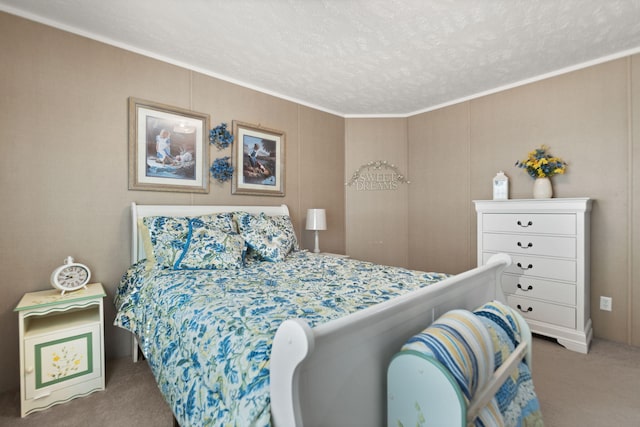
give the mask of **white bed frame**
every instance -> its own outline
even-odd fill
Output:
[[[301,319],[292,319],[284,321],[275,335],[270,364],[271,416],[275,427],[348,426],[383,426],[386,421],[386,380],[387,368],[393,356],[407,339],[423,330],[441,315],[454,308],[472,310],[486,302],[496,300],[506,303],[500,284],[501,273],[511,264],[511,258],[504,254],[496,254],[485,265],[457,275],[432,285],[339,319],[311,328]],[[138,219],[147,216],[192,216],[222,212],[243,211],[273,215],[289,214],[287,206],[182,206],[138,205],[132,203],[132,263],[145,257],[138,230]],[[137,344],[134,336],[134,359],[137,360]]]

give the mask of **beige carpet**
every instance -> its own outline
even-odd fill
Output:
[[[54,406],[44,411],[32,413],[24,418],[20,418],[20,404],[18,392],[0,394],[0,426],[35,427],[173,427],[173,416],[158,389],[147,363],[143,361],[134,364],[129,357],[106,361],[106,390],[75,399],[67,403]]]
[[[552,341],[536,338],[533,347],[533,377],[535,389],[541,404],[542,413],[547,427],[571,427],[575,426],[586,427],[640,426],[640,348],[599,340],[593,340],[589,353],[585,355],[569,351]]]
[[[600,340],[594,340],[589,354],[583,355],[569,351],[552,341],[536,338],[534,342],[533,378],[547,427],[577,427],[640,426],[640,348],[627,346]],[[172,415],[157,388],[146,362],[134,364],[127,358],[107,361],[107,390],[32,414],[21,420],[19,414],[18,391],[0,394],[0,426],[32,427],[165,427],[171,427],[173,423]],[[326,426],[331,427],[350,427],[346,426]]]

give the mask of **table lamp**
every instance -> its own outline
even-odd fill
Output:
[[[319,244],[319,230],[326,230],[326,214],[325,209],[308,209],[307,213],[306,228],[308,230],[313,230],[315,233],[315,244],[314,253],[320,253]]]

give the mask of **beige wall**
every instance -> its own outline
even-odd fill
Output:
[[[23,293],[50,288],[49,275],[68,254],[90,266],[95,280],[104,283],[108,295],[105,300],[106,350],[108,358],[129,354],[128,335],[113,326],[113,295],[119,279],[129,264],[129,206],[131,202],[162,204],[288,204],[303,247],[310,248],[313,244],[311,234],[303,230],[306,208],[327,206],[329,227],[322,235],[323,250],[344,253],[344,119],[218,80],[213,78],[6,14],[0,12],[0,50],[3,54],[0,69],[0,142],[3,154],[0,158],[0,341],[6,346],[0,354],[0,391],[19,387],[17,317],[13,310]],[[212,181],[209,194],[201,195],[127,190],[127,100],[130,95],[209,114],[212,125],[239,120],[284,131],[286,135],[286,197],[231,196],[230,182],[223,184]],[[212,147],[210,160],[232,154],[230,149],[220,151]]]
[[[587,196],[595,199],[592,215],[591,242],[591,310],[595,336],[625,342],[629,331],[627,297],[631,282],[628,275],[630,263],[629,239],[631,231],[629,227],[630,210],[629,163],[632,142],[629,138],[629,59],[622,59],[476,100],[471,102],[470,158],[474,161],[471,179],[472,199],[491,198],[490,179],[498,169],[503,169],[511,178],[513,198],[530,198],[532,181],[523,171],[512,166],[515,160],[526,156],[527,151],[542,143],[549,144],[553,154],[561,157],[569,163],[567,174],[553,178],[555,197]],[[599,295],[612,296],[614,309],[611,313],[599,310]]]
[[[301,107],[299,111],[299,118],[301,137],[300,164],[302,168],[299,173],[300,223],[299,235],[302,247],[310,249],[314,248],[314,235],[312,231],[305,231],[306,215],[306,210],[310,208],[326,208],[327,230],[319,232],[320,250],[328,252],[345,253],[345,203],[344,176],[345,172],[344,153],[344,136],[345,130],[344,119],[338,119],[334,116],[326,114],[307,108]]]
[[[428,271],[456,273],[466,270],[475,263],[475,254],[470,246],[470,240],[474,230],[469,217],[471,161],[469,154],[469,105],[465,103],[438,110],[426,115],[420,115],[409,118],[409,155],[410,161],[409,176],[411,180],[409,196],[409,258],[411,268]]]
[[[630,96],[631,100],[629,113],[630,117],[630,153],[628,161],[629,165],[629,183],[630,187],[628,192],[629,202],[629,230],[630,235],[629,257],[630,265],[628,271],[629,275],[624,287],[628,297],[623,303],[629,308],[629,327],[627,331],[628,341],[636,345],[640,345],[640,306],[640,55],[636,55],[631,58],[630,64],[631,70],[630,76],[631,90]]]
[[[407,221],[409,184],[400,184],[397,190],[367,191],[359,191],[355,185],[348,186],[346,191],[347,197],[346,213],[347,229],[347,253],[353,258],[391,265],[408,267],[408,226]],[[394,166],[402,173],[407,174],[407,120],[403,118],[397,119],[348,119],[346,123],[345,142],[347,147],[345,164],[346,170],[345,183],[359,169],[370,162],[385,161]]]
[[[397,150],[404,155],[406,149],[409,159],[409,191],[405,198],[400,194],[362,195],[347,191],[347,221],[358,220],[358,227],[347,226],[347,248],[351,254],[352,242],[373,241],[372,232],[378,232],[378,218],[360,216],[360,212],[371,212],[384,208],[386,222],[398,224],[408,222],[408,259],[410,268],[456,273],[476,266],[476,218],[472,200],[492,198],[491,179],[500,169],[510,176],[511,198],[531,198],[533,182],[524,171],[514,166],[515,161],[526,157],[529,151],[543,144],[549,145],[553,154],[561,157],[569,163],[567,175],[553,177],[555,197],[592,197],[595,201],[592,214],[591,289],[591,309],[595,336],[640,346],[640,316],[634,315],[640,308],[640,172],[640,56],[636,55],[415,116],[408,118],[406,147]],[[347,120],[347,174],[356,163],[353,158],[362,158],[366,146],[366,158],[390,156],[388,146],[370,142],[381,129],[394,129],[397,119],[381,119],[361,123],[353,119]],[[613,297],[613,312],[599,311],[600,295]],[[396,129],[394,142],[401,148],[404,131]],[[397,196],[397,210],[388,208],[385,201]],[[395,264],[397,260],[390,255],[376,261]],[[398,227],[401,242],[405,235],[403,227]],[[363,248],[360,253],[372,258]]]

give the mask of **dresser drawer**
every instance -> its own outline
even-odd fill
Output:
[[[552,256],[557,257],[572,258],[576,258],[576,244],[575,237],[546,236],[534,235],[502,234],[495,233],[483,233],[483,245],[484,249],[490,251],[516,253],[518,254]]]
[[[547,278],[561,281],[572,282],[576,282],[576,262],[572,260],[557,259],[532,256],[526,256],[512,255],[512,265],[508,267],[505,271],[509,273],[531,277]],[[484,265],[495,252],[483,252],[483,263]]]
[[[504,274],[502,278],[502,288],[507,296],[513,295],[534,298],[567,305],[575,305],[576,301],[576,289],[575,284],[557,282],[516,275]]]
[[[506,297],[509,305],[520,312],[525,319],[529,319],[574,329],[576,326],[576,312],[574,307],[568,307],[531,299],[510,295]]]
[[[513,213],[495,214],[491,213],[482,215],[483,227],[483,231],[510,232],[524,233],[545,234],[576,235],[576,216],[573,214],[543,214]]]

